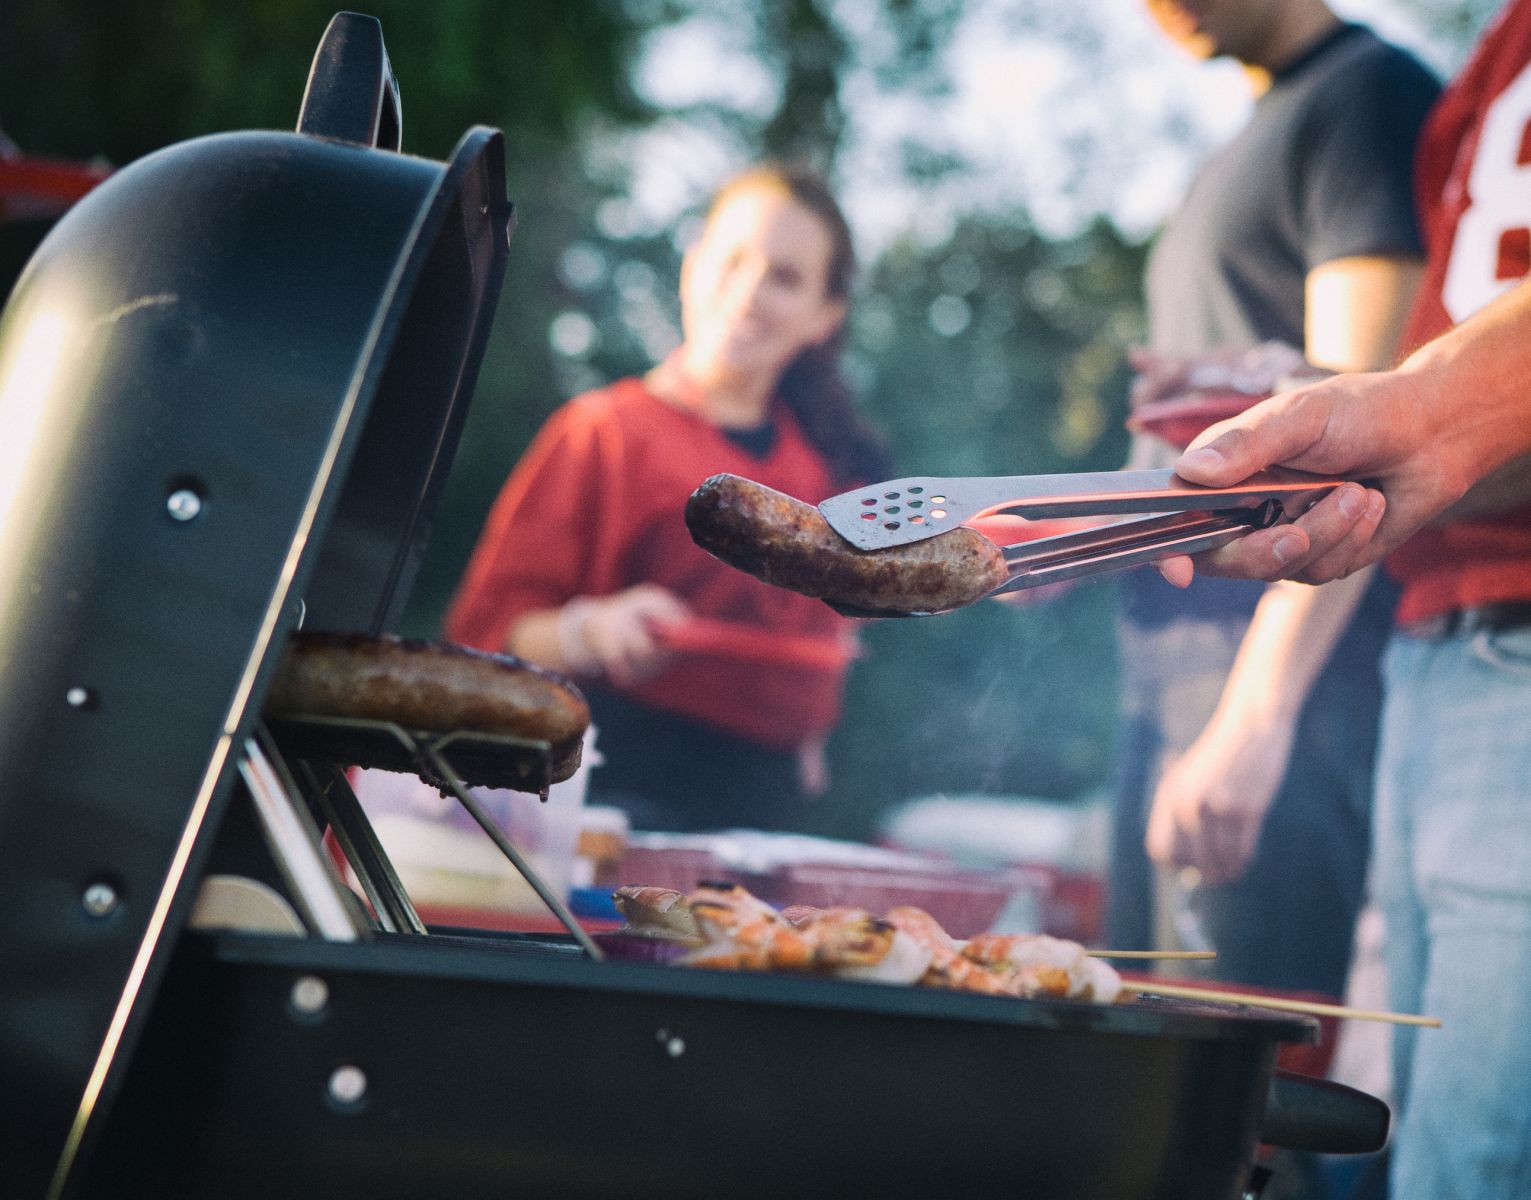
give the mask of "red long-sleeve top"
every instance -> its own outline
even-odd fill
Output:
[[[846,638],[845,621],[819,601],[769,586],[707,555],[692,542],[682,517],[686,499],[705,478],[717,472],[736,473],[813,504],[832,493],[829,469],[785,406],[775,405],[776,443],[764,458],[755,458],[701,416],[659,400],[636,378],[574,398],[551,416],[507,481],[493,508],[446,620],[446,635],[463,644],[500,652],[513,622],[529,612],[559,607],[575,596],[603,596],[646,581],[670,589],[699,616],[790,634],[835,639]],[[831,728],[839,716],[845,673],[844,666],[770,665],[685,654],[656,677],[629,689],[614,689],[646,705],[696,719],[767,746],[788,750]]]

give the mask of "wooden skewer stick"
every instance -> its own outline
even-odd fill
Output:
[[[1164,951],[1142,950],[1119,950],[1103,949],[1086,951],[1086,956],[1100,958],[1150,960],[1205,960],[1214,959],[1218,956],[1215,951]]]
[[[1442,1024],[1439,1018],[1411,1014],[1359,1009],[1344,1006],[1275,997],[1265,995],[1168,984],[1132,982],[1124,985],[1123,991],[1135,994],[1146,994],[1188,999],[1220,1001],[1281,1011],[1290,1011],[1306,1014],[1439,1028]]]

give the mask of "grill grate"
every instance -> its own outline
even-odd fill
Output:
[[[545,792],[558,768],[548,742],[468,733],[427,734],[409,731],[394,723],[343,718],[287,718],[272,722],[265,755],[279,764],[289,757],[300,761],[298,773],[278,772],[303,781],[302,794],[316,810],[326,815],[351,866],[360,880],[384,930],[424,934],[426,930],[343,775],[347,765],[414,771],[460,803],[589,957],[598,961],[606,956],[566,907],[473,796],[468,782]],[[302,875],[284,869],[290,884],[300,888]],[[295,847],[292,855],[300,864],[311,848]],[[313,850],[321,853],[311,821],[307,827]]]

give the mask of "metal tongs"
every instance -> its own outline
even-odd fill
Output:
[[[1006,513],[1034,519],[1141,513],[1165,514],[1113,522],[1069,533],[1026,541],[1002,548],[1011,578],[989,595],[997,595],[1219,547],[1254,530],[1291,520],[1345,481],[1274,467],[1229,488],[1210,488],[1190,483],[1167,469],[1024,476],[959,478],[909,477],[871,485],[824,500],[818,508],[832,529],[861,550],[880,550],[932,538],[981,517]]]

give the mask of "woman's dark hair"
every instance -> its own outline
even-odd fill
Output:
[[[828,462],[837,487],[879,481],[892,475],[892,460],[884,439],[857,410],[854,394],[840,367],[846,329],[843,324],[825,343],[805,349],[787,366],[778,384],[778,394],[793,413],[811,444]],[[743,188],[761,186],[781,191],[819,219],[830,236],[831,250],[825,289],[831,298],[849,302],[856,261],[850,229],[837,201],[822,178],[808,168],[776,163],[763,163],[750,168],[728,181],[714,196],[708,210],[709,219],[727,197]]]

